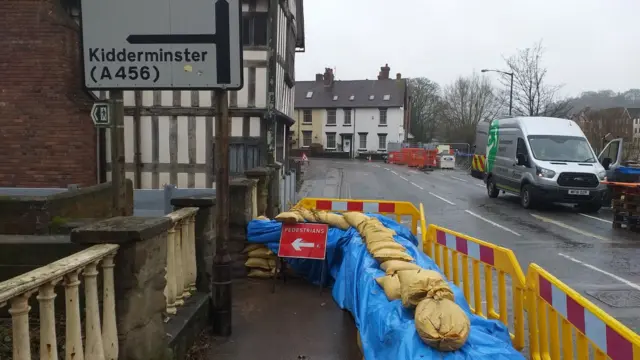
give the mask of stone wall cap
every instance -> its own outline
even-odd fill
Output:
[[[245,175],[247,176],[256,177],[261,176],[265,176],[269,175],[270,171],[271,170],[265,167],[256,167],[245,171]]]
[[[255,181],[245,178],[235,178],[231,180],[230,179],[229,186],[232,187],[249,187],[253,186],[254,182]]]
[[[187,196],[177,197],[171,199],[171,205],[178,207],[197,207],[201,208],[212,207],[216,205],[216,199],[215,195],[205,194],[200,194],[198,195]]]
[[[267,165],[267,166],[278,170],[282,168],[282,164],[278,163],[273,163],[275,164],[271,164]]]
[[[151,238],[169,230],[173,225],[171,219],[164,217],[123,217],[121,216],[108,219],[75,229],[71,231],[71,241],[76,243],[91,244],[99,244],[108,243],[121,244],[125,243],[143,241]]]

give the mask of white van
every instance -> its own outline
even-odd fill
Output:
[[[487,145],[486,177],[485,181],[489,197],[494,198],[498,196],[500,191],[518,195],[524,208],[531,208],[543,203],[564,203],[577,204],[582,211],[595,212],[601,208],[603,196],[608,186],[600,183],[606,177],[606,172],[579,126],[573,120],[543,117],[517,117],[515,118],[493,120],[490,126]]]

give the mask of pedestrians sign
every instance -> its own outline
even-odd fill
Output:
[[[304,161],[308,161],[308,159],[305,153],[303,153],[302,155],[302,159],[303,163]]]
[[[305,223],[299,224],[283,224],[281,233],[280,244],[278,254],[279,257],[324,260],[326,255],[326,248],[328,229],[327,224]]]
[[[242,15],[241,0],[190,0],[186,6],[183,0],[81,0],[85,86],[90,89],[221,89],[240,90],[243,85],[243,58],[240,28]]]
[[[109,126],[111,122],[111,118],[109,112],[109,107],[108,103],[94,103],[92,107],[91,113],[91,117],[95,126],[100,127],[104,127]]]

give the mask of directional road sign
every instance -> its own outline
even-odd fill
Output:
[[[305,223],[299,224],[283,224],[278,255],[279,257],[294,258],[301,258],[321,260],[325,260],[328,229],[327,224]]]
[[[91,117],[95,126],[101,127],[105,127],[111,125],[111,117],[109,111],[109,107],[108,103],[94,103],[92,107],[91,113]]]
[[[243,62],[241,36],[241,0],[81,0],[85,86],[90,89],[211,89],[215,88],[237,90],[243,87]]]

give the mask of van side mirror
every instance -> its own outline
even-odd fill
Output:
[[[601,163],[605,170],[609,170],[610,166],[612,162],[612,159],[610,158],[604,158]]]
[[[518,166],[528,166],[528,163],[527,158],[525,154],[519,153],[516,157]]]

